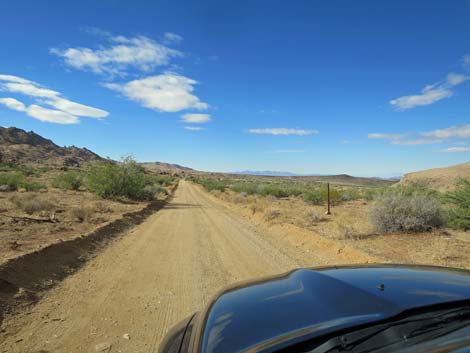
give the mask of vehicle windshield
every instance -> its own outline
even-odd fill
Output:
[[[470,299],[470,152],[470,1],[277,0],[0,0],[0,353],[157,352],[174,326],[198,312],[191,331],[184,326],[171,342],[178,353],[200,352],[206,326],[212,333],[214,346],[251,347],[314,324],[334,331],[385,320],[409,310]],[[205,320],[228,288],[247,288],[222,313],[207,326]],[[226,332],[233,327],[240,328],[238,345],[227,342]],[[383,340],[396,326],[351,349]],[[279,275],[284,281],[264,283]]]
[[[429,349],[434,349],[440,342],[436,339],[446,337],[442,342],[455,344],[460,342],[464,347],[469,344],[470,322],[470,308],[460,308],[449,310],[422,314],[401,320],[379,325],[375,325],[371,327],[339,336],[325,342],[310,350],[306,350],[299,348],[296,352],[322,353],[345,352],[372,352],[381,351],[397,352],[407,347],[418,346],[424,342]],[[447,335],[460,331],[454,336],[458,340],[449,339]],[[421,347],[420,351],[424,351]]]

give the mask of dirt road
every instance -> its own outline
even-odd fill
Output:
[[[195,185],[182,181],[172,201],[164,208],[105,249],[78,272],[47,293],[41,301],[28,312],[4,320],[0,341],[0,352],[97,352],[155,352],[162,338],[171,326],[195,311],[201,309],[219,289],[234,282],[282,272],[301,266],[312,266],[334,262],[334,258],[327,258],[319,252],[311,251],[308,257],[300,256],[300,250],[288,245],[279,237],[271,234],[234,214]]]

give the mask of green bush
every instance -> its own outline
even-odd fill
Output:
[[[448,225],[454,228],[466,230],[470,230],[470,179],[463,179],[458,182],[457,187],[453,192],[449,192],[445,197],[446,201],[453,206],[449,213]]]
[[[20,188],[24,188],[28,191],[36,191],[45,186],[35,181],[28,180],[24,174],[20,172],[16,171],[12,171],[10,172],[0,172],[0,185],[7,185],[9,190],[14,191]]]
[[[68,171],[60,174],[53,180],[52,185],[54,187],[66,190],[77,190],[81,187],[83,183],[83,179],[81,174],[75,171]]]
[[[305,201],[314,205],[322,205],[324,202],[324,198],[323,193],[321,190],[317,189],[311,189],[303,194],[304,201]]]
[[[442,226],[444,222],[444,215],[440,204],[436,197],[422,190],[409,194],[398,189],[393,189],[377,197],[375,202],[370,212],[370,218],[371,222],[377,231],[385,233],[396,232],[413,232],[428,231],[434,228],[438,228]]]
[[[228,184],[224,181],[212,179],[201,179],[199,183],[208,191],[212,191],[216,190],[219,191],[224,192]]]
[[[86,175],[86,184],[88,189],[103,198],[112,199],[126,198],[136,200],[142,200],[150,198],[145,189],[146,183],[145,170],[130,158],[125,158],[121,164],[115,164],[108,162],[97,162],[91,165]]]

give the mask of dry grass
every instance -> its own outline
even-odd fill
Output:
[[[448,191],[454,189],[457,181],[462,178],[470,178],[470,163],[465,163],[456,165],[445,168],[438,168],[415,172],[406,174],[399,184],[406,185],[418,181],[423,182],[431,188],[441,191]]]
[[[137,211],[146,206],[146,202],[124,203],[100,199],[96,196],[88,192],[68,191],[56,189],[51,189],[47,192],[27,192],[23,193],[15,192],[0,192],[0,263],[12,258],[38,249],[58,241],[70,239],[86,234],[103,225],[120,217],[125,213]],[[51,221],[34,221],[34,219]]]
[[[420,264],[428,264],[470,268],[470,237],[468,232],[460,232],[448,230],[409,234],[399,233],[392,233],[384,235],[377,234],[369,220],[369,216],[372,203],[362,200],[344,202],[332,208],[332,215],[325,215],[326,207],[310,205],[297,196],[284,199],[278,199],[259,196],[241,195],[229,191],[222,193],[217,193],[217,197],[230,203],[242,213],[257,221],[266,222],[267,226],[274,225],[291,224],[340,243],[361,250],[386,262]],[[287,231],[284,236],[290,236]]]
[[[22,193],[18,194],[14,194],[9,200],[20,210],[30,215],[38,212],[45,211],[49,211],[53,209],[56,202],[57,201],[53,199],[49,199],[44,195],[39,195],[35,193]]]

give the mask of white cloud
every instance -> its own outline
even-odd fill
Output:
[[[68,100],[63,98],[58,97],[51,100],[44,101],[45,103],[52,106],[57,109],[68,113],[74,115],[83,117],[100,118],[105,118],[109,113],[103,110],[85,105]]]
[[[397,134],[379,133],[369,133],[368,136],[369,139],[379,139],[394,140],[398,140],[403,138],[407,136],[407,134]]]
[[[164,38],[167,43],[180,43],[183,39],[183,37],[175,33],[170,32],[166,32],[165,34],[164,32]]]
[[[458,85],[469,79],[469,77],[465,76],[465,75],[453,73],[449,73],[447,76],[447,83],[453,86]]]
[[[470,152],[470,147],[451,147],[437,151],[440,152],[456,153],[469,152]]]
[[[453,94],[452,87],[460,84],[470,79],[470,77],[461,74],[449,73],[444,82],[427,86],[422,89],[421,94],[404,96],[389,101],[389,103],[399,110],[404,110],[413,108],[419,106],[424,106],[432,104],[443,99],[451,97]]]
[[[200,131],[205,129],[206,128],[194,126],[185,126],[184,129],[192,131]]]
[[[211,121],[211,116],[208,114],[201,114],[190,113],[182,115],[182,121],[188,123],[206,123],[210,121]]]
[[[422,90],[422,94],[405,96],[395,99],[391,100],[390,104],[394,106],[400,110],[404,110],[416,107],[421,106],[429,105],[445,98],[451,97],[454,94],[448,89],[441,89],[443,88],[436,89],[432,89],[426,88]]]
[[[294,135],[303,136],[307,135],[316,134],[320,132],[316,130],[290,129],[292,128],[262,128],[260,129],[248,129],[246,132],[254,134],[260,134],[281,135]]]
[[[421,145],[438,144],[444,142],[444,140],[440,139],[412,139],[410,140],[395,140],[390,143],[392,144],[406,146],[416,146]]]
[[[0,98],[0,103],[13,110],[24,112],[31,117],[44,122],[49,122],[63,124],[74,124],[79,123],[79,119],[77,117],[62,111],[49,109],[33,104],[27,107],[21,102],[13,98]]]
[[[108,43],[96,49],[81,47],[73,47],[62,50],[55,48],[50,49],[51,53],[60,57],[64,60],[65,64],[79,70],[91,71],[98,74],[125,75],[128,68],[131,67],[144,72],[149,72],[158,66],[168,65],[171,58],[184,56],[181,52],[167,47],[145,36],[130,37],[120,36],[112,36],[107,38]]]
[[[33,82],[26,79],[19,77],[11,75],[0,75],[0,81],[14,82],[19,83],[30,83]]]
[[[456,126],[424,132],[411,132],[403,134],[397,134],[375,133],[368,134],[368,138],[389,140],[390,144],[406,146],[414,146],[436,144],[444,143],[450,140],[461,140],[470,139],[470,125],[462,125],[460,126]],[[457,141],[456,143],[462,144],[462,141]]]
[[[33,98],[37,104],[32,104],[27,107],[21,102],[13,98],[2,98],[1,103],[11,109],[24,112],[28,115],[39,120],[43,121],[66,124],[76,123],[80,122],[78,117],[103,118],[110,114],[103,110],[75,102],[63,98],[59,92],[45,88],[35,82],[11,75],[0,75],[0,91],[6,91],[12,93],[19,93]],[[38,104],[45,104],[53,107],[57,109],[44,108]]]
[[[470,139],[470,125],[463,125],[459,126],[453,126],[448,128],[435,130],[421,133],[421,135],[429,137],[444,139],[454,138],[461,139]]]
[[[161,75],[147,77],[142,79],[134,80],[123,84],[109,83],[104,86],[108,88],[119,92],[129,99],[137,102],[142,106],[159,111],[166,112],[175,112],[188,109],[196,109],[203,110],[209,107],[207,103],[201,102],[199,98],[192,94],[196,81],[184,76],[178,75],[174,73],[166,73]]]
[[[13,98],[0,98],[0,104],[2,104],[9,108],[10,109],[18,111],[25,111],[26,109],[25,105],[21,102]]]

